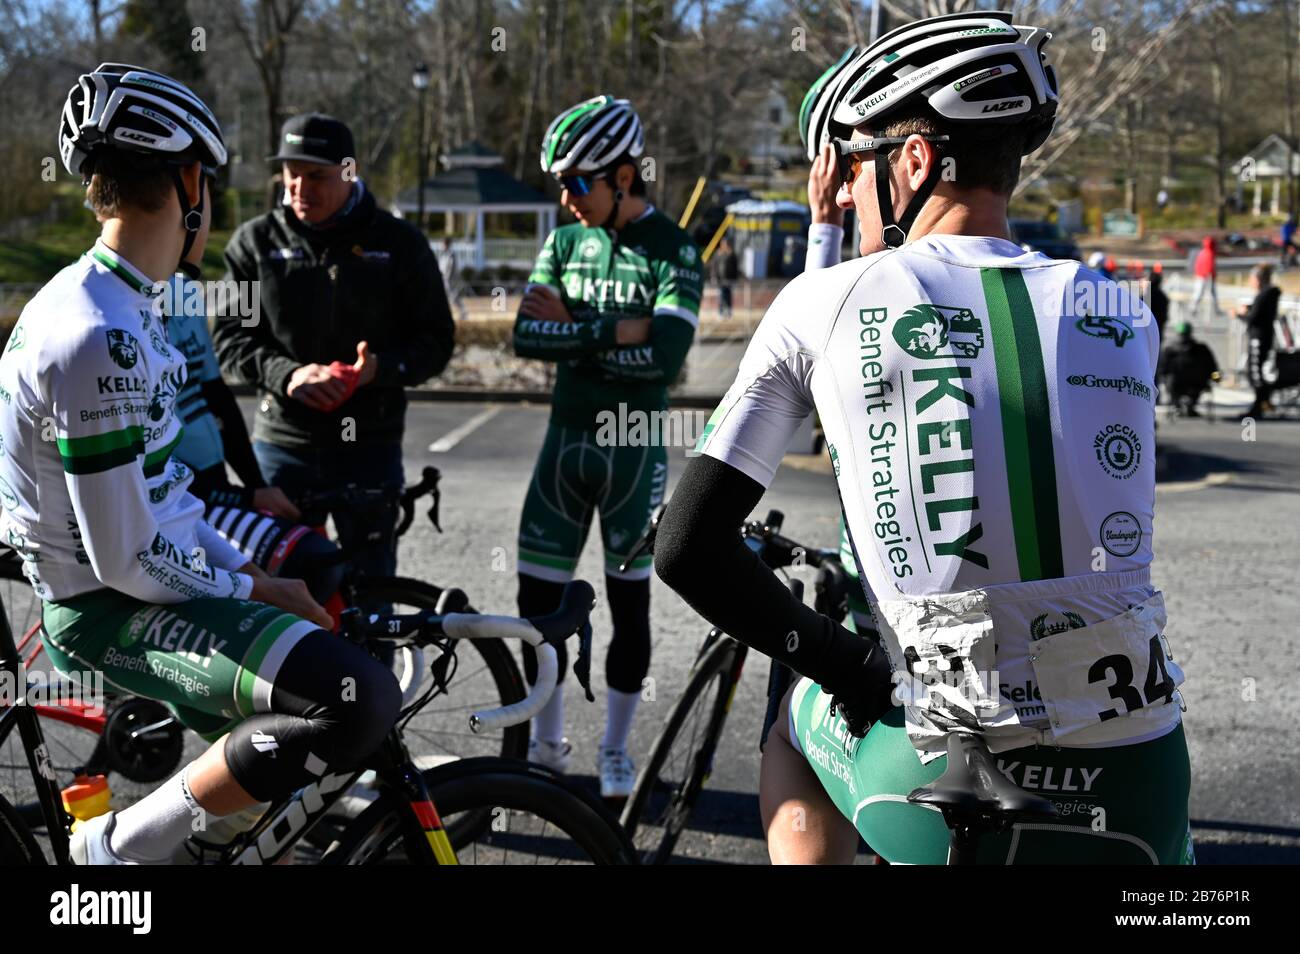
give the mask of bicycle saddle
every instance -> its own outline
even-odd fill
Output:
[[[933,806],[940,809],[952,821],[978,820],[993,828],[1003,828],[1020,819],[1054,817],[1057,813],[1052,801],[1026,791],[1013,783],[998,769],[982,737],[972,733],[951,732],[948,739],[948,762],[946,771],[931,784],[914,790],[906,797],[909,803]]]

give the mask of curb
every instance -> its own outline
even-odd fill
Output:
[[[427,402],[532,404],[547,405],[551,403],[551,391],[498,390],[455,388],[441,389],[406,389],[406,395],[409,401],[417,403]],[[670,395],[669,401],[670,407],[713,409],[722,401],[722,394],[714,395]],[[256,398],[260,393],[259,389],[249,385],[231,385],[232,392],[238,397]]]

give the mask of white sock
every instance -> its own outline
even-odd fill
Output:
[[[607,692],[607,726],[601,748],[625,749],[640,696],[639,692],[628,693],[609,688]]]
[[[207,813],[197,802],[189,790],[186,778],[189,765],[140,801],[117,813],[109,844],[110,850],[122,859],[143,864],[164,864],[170,861],[174,852],[186,838],[195,832],[196,818],[203,815],[205,828],[219,817]]]
[[[563,685],[559,685],[555,690],[545,707],[534,717],[532,724],[532,737],[544,742],[558,743],[563,739],[564,723],[564,712]]]

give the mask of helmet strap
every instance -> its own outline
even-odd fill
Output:
[[[907,206],[900,220],[895,222],[893,212],[892,191],[889,176],[888,154],[877,151],[875,162],[877,198],[882,228],[881,241],[888,248],[898,248],[903,244],[921,210],[939,183],[941,176],[940,163],[935,162],[927,176]]]
[[[190,205],[183,180],[178,167],[172,166],[172,175],[182,213],[182,225],[186,231],[184,242],[177,268],[189,275],[189,270],[184,267],[188,264],[185,260],[192,248],[202,225],[202,215],[204,208],[204,192],[201,174],[200,183],[199,200],[196,206]],[[197,266],[191,266],[197,272]],[[189,277],[197,278],[196,274]]]

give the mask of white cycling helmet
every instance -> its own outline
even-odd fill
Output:
[[[877,133],[893,113],[921,101],[958,129],[964,126],[999,126],[1026,125],[1033,128],[1024,148],[1025,155],[1043,145],[1054,124],[1058,102],[1057,79],[1042,50],[1052,34],[1038,27],[1014,25],[1010,12],[952,14],[919,21],[891,31],[863,51],[846,70],[830,121],[844,130],[868,124]]]
[[[837,73],[835,98],[828,123],[828,136],[846,138],[855,127],[867,126],[879,138],[892,119],[923,104],[952,128],[954,136],[979,130],[995,137],[1000,130],[1020,125],[1028,129],[1021,151],[1026,155],[1042,145],[1054,126],[1058,100],[1057,79],[1042,50],[1052,34],[1038,27],[1013,25],[1011,13],[997,11],[986,13],[961,13],[921,20],[893,30],[870,45]],[[884,244],[889,247],[901,245],[920,210],[939,182],[942,164],[936,163],[899,221],[895,224],[887,166],[889,152],[898,144],[888,140],[876,150],[876,180]],[[936,145],[951,137],[927,137]]]
[[[65,168],[74,175],[83,175],[86,160],[102,149],[126,150],[185,162],[196,161],[213,168],[225,165],[228,156],[218,122],[203,101],[183,84],[154,70],[124,64],[104,63],[91,73],[83,74],[70,90],[64,104],[59,135],[60,155]]]
[[[82,75],[68,93],[62,110],[59,137],[60,156],[66,170],[88,182],[94,170],[94,158],[105,151],[126,152],[172,163],[172,176],[178,195],[186,236],[178,267],[197,278],[197,267],[185,262],[201,227],[205,191],[200,189],[198,206],[190,205],[178,167],[198,161],[210,175],[227,162],[228,155],[219,126],[209,107],[186,86],[162,73],[128,64],[104,63],[91,72]]]

